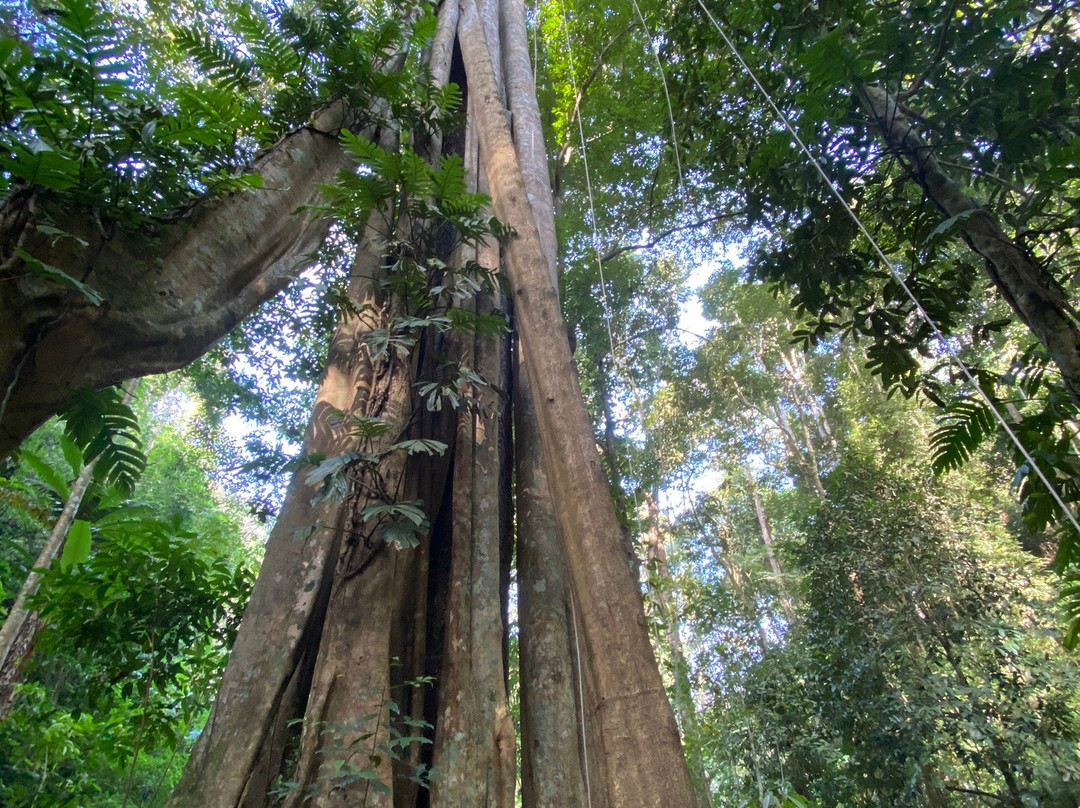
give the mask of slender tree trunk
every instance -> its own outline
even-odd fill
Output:
[[[551,806],[606,808],[606,794],[588,758],[590,730],[585,721],[587,711],[580,646],[576,641],[565,563],[558,538],[554,509],[545,472],[535,404],[519,345],[517,370],[514,377],[515,469],[517,512],[517,546],[519,641],[519,664],[521,683],[521,797],[524,808]],[[526,34],[524,4],[519,0],[504,0],[500,5],[503,24],[502,51],[507,102],[511,112],[515,145],[547,266],[550,283],[558,292],[557,247],[554,219],[554,204]]]
[[[72,484],[68,497],[32,569],[25,580],[0,629],[0,699],[13,684],[22,656],[15,651],[20,645],[24,650],[32,644],[32,637],[23,637],[21,642],[15,643],[24,632],[24,626],[32,613],[27,602],[38,592],[43,574],[52,564],[62,547],[93,476],[94,463],[85,466]],[[0,718],[6,717],[6,711],[0,706]]]
[[[766,557],[775,580],[786,619],[789,625],[794,622],[794,611],[791,598],[786,586],[783,571],[778,557],[776,553],[770,524],[759,492],[748,468],[744,470],[751,489],[751,493],[760,534],[765,551]]]
[[[1025,247],[1006,235],[995,218],[961,190],[959,186],[942,168],[934,154],[934,149],[919,135],[915,124],[902,110],[894,97],[878,86],[858,85],[856,92],[864,108],[875,120],[886,143],[909,167],[913,181],[918,184],[931,202],[948,218],[966,216],[957,225],[957,230],[967,245],[984,259],[985,271],[1006,302],[1046,349],[1062,373],[1063,382],[1074,402],[1080,407],[1080,329],[1075,311],[1068,301],[1064,291],[1044,264]]]
[[[84,466],[70,486],[67,499],[41,551],[10,609],[0,630],[0,721],[6,718],[15,702],[14,689],[21,666],[32,648],[41,625],[36,613],[28,609],[28,601],[36,595],[40,588],[43,572],[49,568],[61,550],[92,480],[96,463],[95,459]],[[130,403],[138,381],[133,379],[125,385],[124,404]]]
[[[688,764],[694,787],[697,808],[711,808],[711,796],[709,782],[701,752],[701,743],[703,739],[689,675],[690,671],[679,630],[678,613],[669,595],[674,589],[674,583],[669,570],[658,508],[653,494],[647,494],[646,562],[649,572],[649,596],[663,626],[663,641],[669,656],[672,681],[672,700],[686,746]]]

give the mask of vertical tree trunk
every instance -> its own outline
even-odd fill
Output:
[[[592,430],[573,369],[564,325],[502,105],[477,9],[472,0],[464,0],[458,32],[471,95],[478,105],[476,123],[497,216],[517,232],[505,252],[530,382],[535,392],[546,471],[553,496],[574,599],[583,630],[589,669],[598,697],[596,720],[604,741],[607,786],[614,805],[690,805],[694,798],[674,718],[649,642],[640,592],[629,565],[617,562],[621,540],[619,527],[600,463],[593,449]],[[644,726],[651,730],[650,745],[642,745],[639,733]]]
[[[587,712],[580,649],[575,637],[566,569],[558,537],[553,503],[543,466],[542,447],[533,396],[519,347],[513,387],[514,399],[519,639],[519,664],[521,683],[521,795],[524,808],[551,806],[607,808],[606,792],[588,756],[590,731],[584,719]],[[552,287],[558,292],[557,247],[553,200],[526,32],[524,3],[519,0],[504,0],[500,5],[502,25],[502,56],[505,92],[513,124],[514,142]]]
[[[387,326],[398,306],[376,280],[356,282],[350,293],[361,313],[343,324],[335,338],[305,446],[328,455],[385,448],[403,435],[437,437],[452,446],[444,459],[388,457],[376,469],[354,478],[344,502],[313,504],[302,474],[295,478],[274,532],[212,715],[170,804],[173,808],[315,806],[348,803],[390,806],[511,806],[513,799],[513,736],[506,712],[503,603],[507,577],[506,422],[504,351],[492,338],[464,335],[414,349],[414,360],[372,356],[363,332]],[[499,49],[499,24],[524,30],[523,7],[491,0],[478,7],[470,0],[460,6],[443,4],[432,54],[434,72],[448,76],[454,25],[465,67],[468,110],[467,160],[479,149],[475,177],[487,176],[498,216],[518,233],[505,248],[531,386],[536,393],[545,462],[581,626],[580,654],[589,750],[585,755],[599,784],[592,806],[688,806],[693,802],[675,724],[648,642],[640,593],[619,546],[619,532],[573,371],[550,271],[527,194],[543,209],[551,205],[525,187],[491,60],[514,59],[510,37]],[[413,402],[420,358],[440,354],[480,371],[494,386],[466,391],[480,401],[457,413],[457,427]],[[429,523],[419,548],[390,550],[362,515],[375,479],[402,499],[422,499]],[[530,792],[568,759],[563,752],[529,745],[550,705],[565,715],[574,693],[572,679],[557,688],[527,691],[526,745],[532,774]],[[383,419],[391,428],[370,448],[334,426],[333,411]],[[383,264],[378,238],[372,235],[359,255],[357,276],[377,276]],[[398,742],[405,716],[431,724],[427,742]],[[583,765],[574,762],[557,792],[580,800]],[[429,793],[406,781],[416,763],[437,766]],[[563,610],[558,665],[572,660],[562,597],[542,605]],[[436,692],[410,684],[417,676],[434,677]],[[535,563],[522,585],[541,589]],[[525,129],[517,141],[537,144],[539,135]],[[506,96],[521,96],[519,70]]]
[[[647,494],[646,560],[649,573],[649,595],[663,628],[664,640],[670,659],[670,672],[672,683],[672,699],[686,746],[689,769],[693,782],[697,808],[711,808],[711,796],[709,782],[701,752],[702,735],[690,680],[690,670],[679,631],[679,620],[677,610],[669,594],[674,590],[674,583],[669,570],[658,508],[653,494]]]
[[[776,553],[770,524],[761,497],[750,471],[747,467],[744,472],[750,486],[753,503],[760,534],[765,551],[766,558],[774,577],[784,613],[789,625],[794,621],[794,610],[791,598],[785,583],[783,571],[778,557]]]

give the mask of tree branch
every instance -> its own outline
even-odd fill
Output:
[[[647,242],[616,247],[611,249],[600,258],[601,263],[605,263],[624,253],[629,251],[653,248],[666,239],[677,233],[695,229],[721,221],[728,221],[743,215],[744,211],[740,210],[731,212],[713,215],[691,223],[675,226],[662,231],[654,238]]]

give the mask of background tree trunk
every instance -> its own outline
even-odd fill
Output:
[[[918,134],[915,125],[892,96],[879,86],[859,85],[856,92],[866,111],[873,116],[885,141],[910,170],[911,179],[921,187],[926,196],[948,219],[960,217],[956,229],[968,246],[984,259],[985,271],[1005,301],[1045,348],[1061,372],[1063,381],[1074,403],[1080,407],[1080,330],[1076,313],[1056,279],[1035,255],[1006,235],[995,218],[964,193],[954,180],[945,173],[934,154],[933,148]]]

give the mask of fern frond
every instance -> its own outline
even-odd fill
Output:
[[[299,54],[268,17],[261,12],[255,4],[245,2],[234,4],[232,9],[234,16],[231,22],[233,30],[243,39],[246,48],[251,54],[253,64],[262,75],[280,84],[288,84],[295,80],[302,70],[301,60]]]
[[[1074,650],[1080,640],[1080,571],[1073,569],[1064,576],[1064,583],[1061,588],[1059,601],[1065,623],[1065,632],[1062,642],[1067,650]]]
[[[947,407],[945,413],[939,420],[939,425],[930,435],[930,444],[932,452],[932,467],[935,474],[940,474],[960,467],[968,461],[985,438],[994,432],[995,424],[992,412],[983,399],[967,395],[959,398]]]
[[[96,459],[95,477],[129,495],[146,464],[138,421],[130,406],[124,402],[122,392],[116,387],[96,392],[83,389],[77,390],[67,405],[62,415],[65,420],[65,434],[81,449],[88,463]]]
[[[177,27],[174,31],[175,41],[187,54],[193,58],[200,69],[221,88],[236,91],[249,91],[260,83],[257,66],[254,60],[244,56],[218,39],[205,32],[192,28]]]

